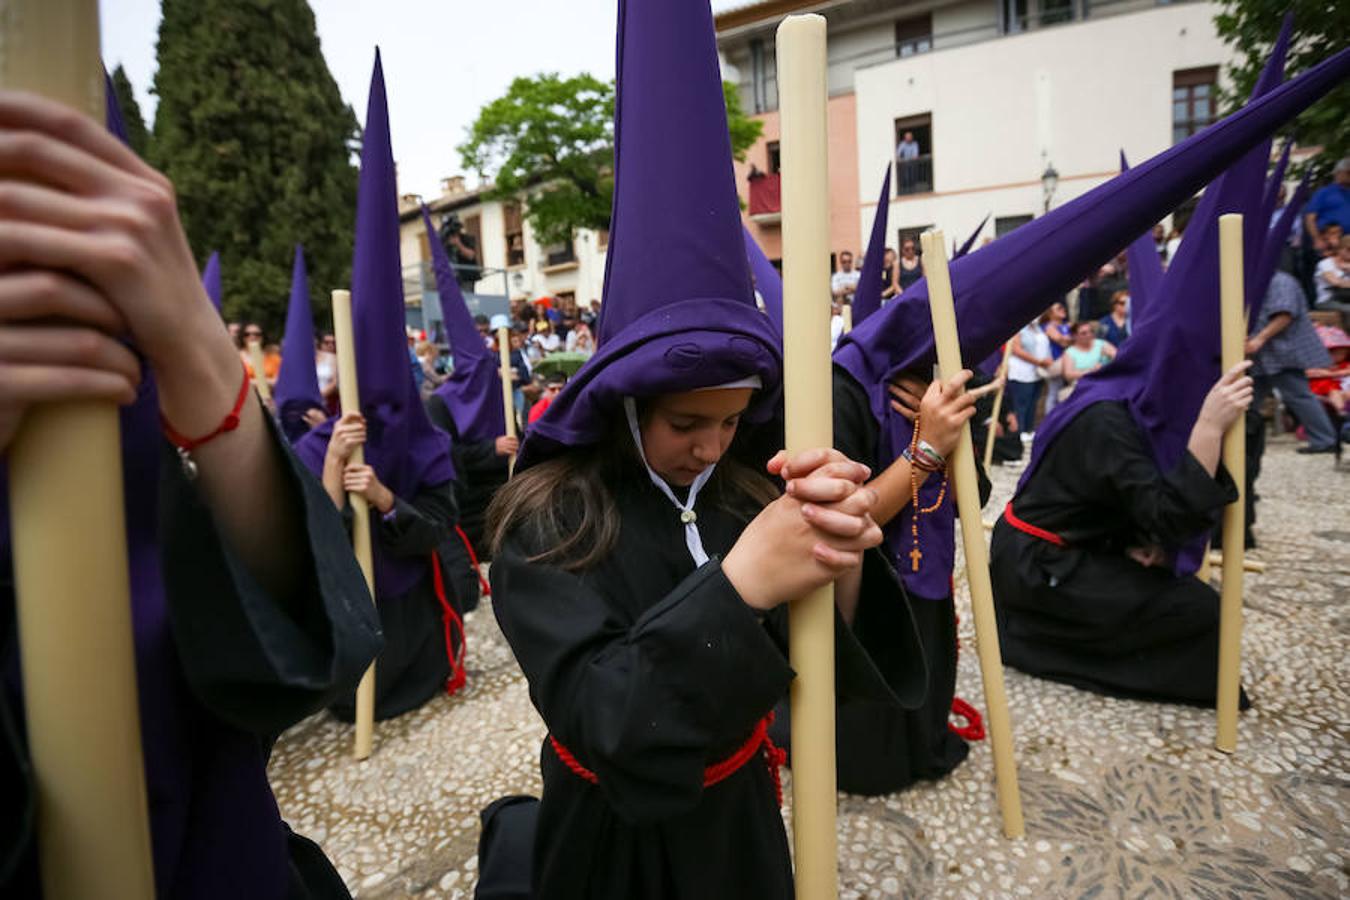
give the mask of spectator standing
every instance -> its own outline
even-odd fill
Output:
[[[831,293],[834,300],[846,304],[851,304],[861,276],[860,271],[854,268],[854,258],[851,251],[845,250],[838,254],[839,268],[831,275]]]
[[[1080,321],[1073,326],[1073,343],[1065,349],[1063,369],[1063,380],[1072,388],[1082,377],[1096,371],[1115,358],[1115,346],[1098,337],[1095,323],[1088,321]]]
[[[901,253],[898,265],[897,278],[898,286],[901,293],[923,277],[924,273],[921,259],[918,254],[915,240],[911,237],[906,237],[901,244]]]
[[[1008,391],[1024,443],[1028,442],[1034,437],[1036,409],[1042,386],[1042,370],[1048,369],[1052,364],[1049,338],[1037,322],[1033,322],[1025,326],[1014,339],[1008,361]]]
[[[1044,408],[1044,412],[1047,416],[1058,402],[1059,396],[1066,384],[1063,372],[1065,350],[1072,342],[1072,329],[1068,323],[1067,307],[1061,302],[1056,302],[1040,317],[1039,324],[1049,340],[1049,349],[1053,363],[1045,372],[1046,390]]]
[[[1252,369],[1255,385],[1255,405],[1259,406],[1272,389],[1278,390],[1284,403],[1307,432],[1309,443],[1298,453],[1330,453],[1336,450],[1336,436],[1326,413],[1309,388],[1305,370],[1328,367],[1330,359],[1307,314],[1306,300],[1296,278],[1277,270],[1266,293],[1255,331],[1246,341],[1246,354],[1255,361]]]
[[[1350,311],[1350,235],[1341,235],[1336,254],[1324,257],[1317,265],[1315,274],[1316,296],[1316,308],[1339,311],[1343,314]]]
[[[912,131],[904,131],[896,150],[897,168],[899,169],[901,192],[906,194],[915,183],[915,162],[921,154],[920,146],[915,139]]]
[[[329,414],[338,412],[337,385],[338,372],[337,365],[335,336],[330,332],[324,332],[319,339],[316,347],[315,362],[318,385],[323,399],[327,405]]]
[[[1099,321],[1101,337],[1114,348],[1119,348],[1130,335],[1129,311],[1130,297],[1127,291],[1118,291],[1112,296],[1110,312]]]
[[[1338,226],[1342,235],[1350,229],[1350,156],[1338,161],[1333,171],[1333,182],[1314,193],[1306,209],[1303,219],[1304,231],[1311,238],[1313,252],[1336,252],[1337,246],[1329,242],[1329,236],[1324,234],[1330,225]]]
[[[882,287],[881,299],[885,301],[899,294],[901,290],[897,277],[897,256],[894,249],[888,247],[884,249],[883,264],[881,275]]]

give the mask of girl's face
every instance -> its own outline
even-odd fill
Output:
[[[912,241],[906,241],[902,243],[901,251],[903,256],[907,259],[913,259],[916,254],[916,248]]]
[[[1094,329],[1091,324],[1083,324],[1074,330],[1074,336],[1075,344],[1081,349],[1085,349],[1090,348],[1095,338],[1095,334]]]
[[[1058,323],[1067,320],[1067,310],[1063,304],[1057,302],[1052,305],[1050,309],[1051,317],[1051,321]]]
[[[752,392],[751,388],[729,388],[687,392],[662,396],[655,400],[640,423],[640,434],[648,465],[672,486],[687,487],[706,469],[720,460],[735,436],[740,417],[748,406]]]

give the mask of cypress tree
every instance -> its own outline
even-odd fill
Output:
[[[147,150],[149,142],[149,135],[138,103],[135,97],[132,85],[122,65],[119,64],[111,75],[111,82],[121,110],[126,127],[129,143],[132,149],[143,158],[147,158]]]
[[[351,155],[358,127],[352,110],[342,99],[321,52],[313,14],[305,0],[163,0],[154,91],[159,95],[151,159],[176,185],[183,224],[200,263],[214,249],[222,253],[225,317],[260,321],[272,337],[278,335],[286,313],[294,243],[305,244],[312,310],[326,324],[330,290],[349,282],[357,172]]]

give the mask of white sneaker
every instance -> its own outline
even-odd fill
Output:
[[[1023,444],[1031,444],[1034,440],[1035,436],[1035,432],[1022,432],[1020,436]]]

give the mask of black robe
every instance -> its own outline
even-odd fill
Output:
[[[459,524],[481,563],[491,560],[491,548],[484,539],[485,516],[487,508],[496,492],[508,479],[508,457],[496,454],[495,438],[474,442],[463,442],[443,399],[433,393],[426,402],[426,411],[432,423],[450,435],[452,458],[458,477],[455,483],[455,495],[459,509]]]
[[[419,707],[445,689],[451,674],[450,652],[457,652],[463,634],[452,630],[452,642],[447,650],[445,618],[447,614],[435,587],[431,556],[438,553],[444,577],[452,564],[445,550],[453,550],[456,509],[452,482],[427,487],[410,499],[397,498],[390,518],[371,509],[372,539],[389,555],[425,559],[425,574],[410,590],[396,597],[375,598],[384,637],[384,647],[377,660],[375,719],[389,719]],[[347,722],[354,718],[355,693],[354,689],[331,707],[337,717]],[[443,578],[444,601],[462,618],[463,607],[449,578]],[[343,511],[350,523],[351,511],[349,504]]]
[[[865,578],[853,631],[874,660],[883,660],[900,651],[892,639],[896,632],[875,613],[907,602],[912,608],[928,666],[928,691],[919,708],[910,710],[860,701],[840,701],[836,719],[838,788],[851,793],[874,795],[898,791],[918,780],[941,778],[959,765],[968,755],[968,744],[948,727],[957,674],[957,627],[953,595],[930,599],[908,593],[898,582]],[[834,447],[852,459],[877,464],[879,430],[864,392],[846,371],[834,368]],[[988,497],[989,484],[980,468],[981,500]]]
[[[991,572],[1004,662],[1025,672],[1109,695],[1212,705],[1216,694],[1219,599],[1214,589],[1190,575],[1177,576],[1170,566],[1144,567],[1125,554],[1128,548],[1155,544],[1172,549],[1209,530],[1225,505],[1236,499],[1236,488],[1223,468],[1212,478],[1188,451],[1174,471],[1159,472],[1144,435],[1123,403],[1107,401],[1088,406],[1061,433],[1012,502],[1017,518],[1058,535],[1068,544],[1063,548],[1013,528],[1003,516],[995,527],[991,549]]]
[[[184,478],[177,453],[164,441],[160,466],[159,558],[171,635],[145,649],[138,645],[138,666],[146,653],[168,652],[175,701],[168,713],[142,700],[141,713],[147,789],[158,896],[196,900],[243,896],[283,900],[261,892],[259,869],[269,869],[278,855],[288,867],[286,898],[348,898],[346,888],[317,845],[289,831],[279,817],[264,770],[275,735],[352,689],[381,644],[365,584],[331,500],[266,416],[285,475],[285,490],[267,502],[292,506],[306,538],[292,549],[301,569],[295,596],[281,600],[262,591],[224,540],[194,484]],[[40,897],[33,815],[35,801],[19,691],[13,584],[9,558],[0,559],[0,800],[0,897]]]
[[[714,787],[703,788],[703,769],[736,751],[787,690],[793,675],[786,658],[786,606],[761,617],[742,601],[720,568],[719,556],[732,547],[746,522],[717,504],[715,481],[700,494],[695,510],[709,562],[696,569],[686,547],[683,528],[672,504],[633,465],[633,473],[617,473],[611,485],[622,526],[614,549],[600,564],[577,574],[526,559],[544,549],[525,526],[508,534],[491,569],[495,614],[529,682],[532,700],[554,736],[599,778],[596,786],[573,773],[545,740],[540,754],[544,784],[533,857],[536,898],[645,898],[791,898],[793,889],[788,847],[769,771],[758,756]],[[897,663],[909,676],[879,674],[836,616],[836,669],[840,694],[896,702],[886,683],[897,684],[912,698],[923,690],[921,661],[907,616],[911,653]]]

